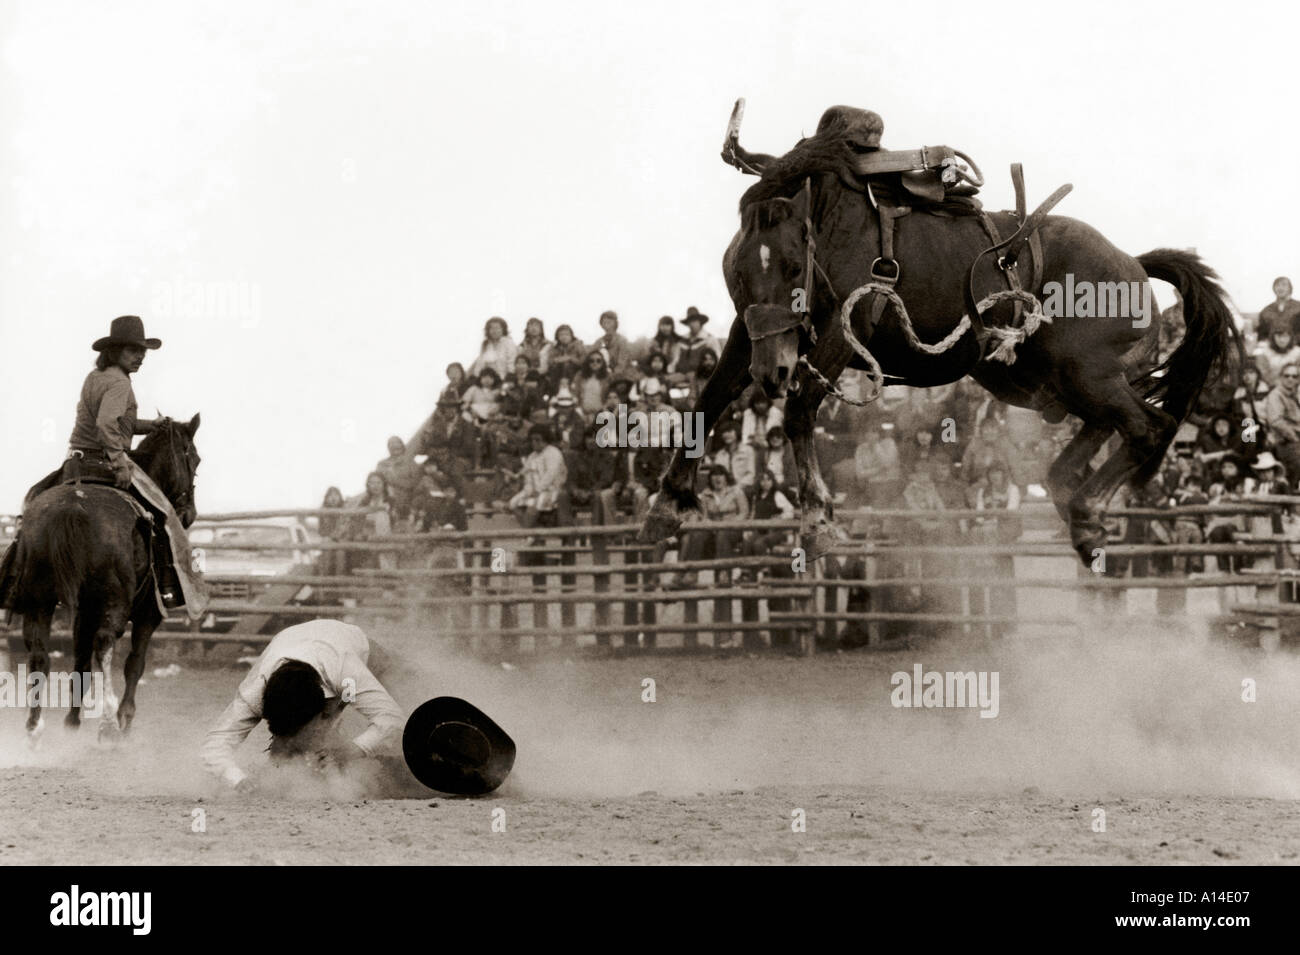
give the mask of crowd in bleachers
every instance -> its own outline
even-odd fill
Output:
[[[627,338],[613,310],[599,316],[599,334],[584,343],[566,323],[549,336],[540,318],[530,318],[517,342],[503,318],[488,319],[478,354],[467,364],[449,364],[431,415],[411,437],[393,436],[360,495],[347,500],[332,487],[327,504],[381,505],[382,511],[331,530],[337,537],[466,527],[469,511],[512,512],[525,527],[641,521],[651,503],[672,447],[606,448],[598,438],[596,415],[619,408],[665,412],[670,419],[690,411],[717,363],[721,345],[708,331],[709,317],[691,307],[680,321],[664,315],[652,337]],[[1035,413],[1005,405],[969,380],[930,389],[892,388],[863,408],[828,398],[818,415],[815,442],[823,475],[839,507],[896,507],[914,510],[1017,510],[1023,500],[1046,497],[1047,467],[1079,427],[1074,419],[1050,426]],[[1295,489],[1300,472],[1300,304],[1290,299],[1290,282],[1278,279],[1275,301],[1245,328],[1249,359],[1240,376],[1209,383],[1157,476],[1127,501],[1157,506],[1220,501]],[[782,407],[753,386],[729,408],[708,439],[698,487],[706,516],[748,519],[792,516],[799,504],[792,449],[782,430]],[[683,557],[749,553],[774,543],[764,535],[699,535],[683,543]],[[1142,533],[1184,540],[1230,536],[1231,521],[1144,522]],[[1160,350],[1167,356],[1183,334],[1179,304],[1166,311],[1160,331]],[[852,395],[860,382],[850,371],[839,382]],[[980,527],[976,519],[961,526],[964,533]]]

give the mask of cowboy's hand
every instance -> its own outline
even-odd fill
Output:
[[[158,430],[170,426],[172,422],[171,418],[167,416],[161,416],[154,419],[151,423],[151,430]]]
[[[129,460],[121,463],[113,465],[114,481],[115,486],[121,489],[129,489],[132,483],[133,465]]]

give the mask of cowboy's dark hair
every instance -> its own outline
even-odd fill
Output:
[[[278,737],[292,736],[323,711],[326,701],[324,689],[320,676],[310,664],[296,660],[284,660],[266,681],[262,702],[262,714],[272,735]]]
[[[107,346],[98,353],[95,364],[96,369],[102,371],[117,364],[123,351],[123,345],[119,344],[113,344]]]

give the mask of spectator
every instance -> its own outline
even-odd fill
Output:
[[[516,513],[523,527],[544,526],[556,526],[555,519],[560,497],[565,488],[567,469],[562,452],[555,446],[550,427],[543,425],[535,425],[528,431],[532,451],[524,460],[523,489],[510,499],[509,505]]]
[[[517,353],[517,347],[509,340],[507,323],[501,317],[493,317],[486,322],[484,329],[485,338],[481,347],[480,354],[469,370],[470,376],[477,378],[483,369],[490,368],[495,371],[498,381],[505,379],[511,373]]]
[[[1270,452],[1264,451],[1251,463],[1252,477],[1243,482],[1244,491],[1247,496],[1285,495],[1291,493],[1284,467]]]
[[[413,456],[426,455],[436,460],[441,468],[455,483],[458,495],[463,493],[462,482],[464,474],[472,462],[476,449],[473,431],[461,414],[462,403],[459,399],[444,395],[438,402],[434,412],[421,427],[409,444],[409,451]]]
[[[933,446],[934,433],[929,427],[919,427],[911,434],[911,440],[899,449],[904,471],[910,476],[919,467],[924,467],[928,469],[930,461],[936,456]]]
[[[709,486],[700,495],[701,511],[707,521],[739,521],[747,519],[749,514],[749,503],[743,492],[732,483],[726,469],[715,467],[708,472]],[[738,527],[714,530],[688,530],[683,534],[681,558],[684,562],[708,559],[725,559],[735,556],[740,548],[743,533]],[[669,583],[670,589],[689,589],[697,585],[697,571],[690,570],[682,573],[675,583]],[[719,586],[729,583],[728,571],[720,570],[714,576]]]
[[[618,333],[618,317],[616,312],[611,310],[601,313],[599,324],[604,334],[593,343],[592,348],[600,350],[611,373],[620,373],[625,372],[630,363],[629,344],[626,338]]]
[[[548,375],[553,393],[557,392],[561,384],[569,382],[581,367],[588,350],[574,335],[570,325],[564,324],[557,328],[555,341],[550,350]]]
[[[1230,454],[1219,461],[1218,478],[1209,488],[1209,500],[1211,504],[1231,503],[1242,500],[1245,490],[1240,460]],[[1208,522],[1206,537],[1209,542],[1215,544],[1232,543],[1236,533],[1246,531],[1243,515],[1212,515]],[[1251,558],[1220,554],[1216,557],[1220,571],[1235,571],[1252,563]]]
[[[707,348],[700,350],[695,372],[688,378],[688,390],[678,408],[683,411],[691,411],[697,407],[700,395],[717,366],[717,355],[713,350]]]
[[[798,485],[799,477],[792,446],[786,437],[782,428],[771,427],[766,434],[766,446],[757,464],[759,469],[771,471],[780,487],[790,496]]]
[[[638,523],[644,520],[649,508],[652,495],[658,492],[660,478],[667,469],[673,452],[671,447],[647,444],[632,453],[631,482],[620,502],[624,506],[631,505],[634,521]]]
[[[753,489],[756,477],[756,461],[753,448],[740,443],[738,433],[733,424],[727,424],[714,429],[714,449],[705,459],[704,464],[711,467],[721,466],[726,470],[736,484],[747,494]]]
[[[485,367],[478,372],[478,382],[465,391],[464,400],[466,420],[480,425],[488,422],[495,418],[499,412],[501,392],[501,379],[493,367]]]
[[[567,384],[564,384],[551,401],[552,422],[557,440],[562,447],[571,448],[579,446],[582,432],[587,428],[588,422]]]
[[[422,477],[421,470],[407,450],[405,442],[399,436],[393,436],[388,439],[387,446],[389,455],[377,464],[375,470],[384,477],[392,499],[394,518],[403,522],[410,514],[412,499]]]
[[[422,532],[446,529],[464,531],[468,529],[467,515],[464,507],[456,495],[454,486],[434,462],[427,462],[422,470],[421,481],[412,502],[412,514],[414,526]]]
[[[584,432],[582,447],[565,454],[568,473],[568,498],[571,506],[591,507],[593,524],[615,523],[617,511],[617,500],[621,495],[627,482],[627,457],[623,450],[615,446],[602,447],[597,440],[598,430],[591,427]],[[559,521],[567,526],[572,523],[568,514],[562,514]]]
[[[893,436],[893,424],[882,421],[877,432],[858,445],[854,455],[856,485],[864,502],[876,507],[887,506],[895,502],[903,489],[901,457],[898,446]]]
[[[440,396],[450,396],[459,399],[463,396],[464,391],[470,386],[471,382],[466,375],[464,367],[458,362],[453,362],[447,366],[446,371],[448,383]]]
[[[751,510],[753,520],[792,520],[794,516],[794,506],[779,488],[775,477],[770,470],[765,470],[759,476]],[[744,553],[749,556],[758,556],[770,553],[774,547],[788,544],[789,532],[768,528],[744,532]]]
[[[1297,388],[1300,384],[1300,365],[1289,364],[1281,369],[1279,384],[1271,390],[1264,403],[1264,420],[1270,434],[1274,452],[1282,462],[1288,474],[1300,474],[1300,403],[1297,399]]]
[[[770,431],[783,425],[783,412],[778,408],[774,407],[767,395],[760,390],[754,393],[742,418],[741,440],[760,450],[767,446],[767,436]]]
[[[962,473],[966,480],[973,482],[983,477],[987,469],[995,462],[1005,462],[1014,458],[1014,450],[1004,436],[1001,425],[995,417],[989,415],[981,422],[977,430],[976,436],[972,439],[961,457]]]
[[[502,416],[514,418],[526,419],[531,417],[533,411],[540,407],[544,407],[544,399],[541,393],[540,378],[537,371],[533,369],[531,359],[525,354],[520,353],[516,358],[514,370],[511,377],[502,386],[500,402],[500,412]]]
[[[632,397],[639,401],[647,383],[653,379],[664,389],[668,388],[667,361],[663,353],[656,351],[651,351],[645,361],[645,373],[637,380]]]
[[[665,374],[675,366],[686,339],[677,333],[675,320],[670,316],[665,315],[659,320],[657,332],[651,343],[651,355],[658,354],[664,359]]]
[[[1234,432],[1233,421],[1228,415],[1218,414],[1211,418],[1208,425],[1198,436],[1196,444],[1195,457],[1203,461],[1216,461],[1229,454],[1245,457],[1246,450],[1240,436]]]
[[[534,317],[529,319],[526,324],[524,337],[519,346],[518,353],[528,358],[533,369],[541,376],[546,376],[549,368],[549,361],[552,345],[545,339],[544,326],[540,319]]]
[[[1242,422],[1248,419],[1258,421],[1259,409],[1270,390],[1260,377],[1258,367],[1252,362],[1248,362],[1241,367],[1240,381],[1234,391],[1231,403],[1231,411],[1235,421]]]
[[[384,476],[375,470],[366,477],[365,491],[347,502],[348,507],[374,510],[354,518],[349,527],[349,538],[353,540],[366,541],[391,534],[393,513],[391,496]],[[383,569],[396,569],[396,552],[380,552],[361,552],[361,560],[351,562],[353,566],[372,567]]]
[[[1260,376],[1270,388],[1275,388],[1279,382],[1279,374],[1284,367],[1300,362],[1300,346],[1294,344],[1294,339],[1289,329],[1278,328],[1273,330],[1266,344],[1260,343],[1255,352],[1255,364],[1259,371]]]
[[[609,383],[609,370],[604,354],[599,349],[593,349],[587,355],[584,367],[575,374],[570,386],[578,406],[587,417],[593,416],[604,408],[604,395]]]
[[[1284,329],[1291,333],[1293,338],[1300,336],[1300,303],[1291,298],[1292,286],[1289,278],[1283,276],[1275,279],[1272,287],[1276,299],[1262,308],[1255,323],[1258,340],[1264,341],[1271,337],[1273,330]]]
[[[947,509],[935,483],[931,466],[931,460],[915,460],[902,493],[905,509],[917,511],[943,511]],[[927,540],[946,539],[950,537],[951,523],[945,520],[916,519],[915,524]]]
[[[647,386],[643,394],[648,431],[647,439],[652,446],[660,448],[671,448],[676,446],[682,433],[682,420],[680,412],[664,401],[664,391],[652,380]]]
[[[682,322],[690,332],[682,344],[676,361],[672,367],[673,373],[688,376],[695,374],[702,352],[707,349],[712,350],[716,359],[721,352],[718,341],[703,331],[703,327],[709,321],[709,317],[691,306]]]
[[[340,576],[348,574],[348,551],[340,549],[323,550],[318,566],[320,574],[324,576]],[[337,543],[347,539],[347,523],[342,517],[322,515],[318,519],[318,532],[324,540]],[[343,509],[344,499],[339,487],[329,487],[320,506],[324,509]]]

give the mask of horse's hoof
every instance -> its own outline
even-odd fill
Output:
[[[104,744],[110,744],[118,742],[121,735],[113,718],[105,718],[100,721],[98,729],[98,742]]]
[[[39,741],[45,730],[45,721],[43,715],[34,726],[27,727],[27,744],[29,748],[33,749],[37,748]]]
[[[680,528],[682,523],[680,515],[672,510],[659,511],[653,510],[646,516],[638,536],[639,543],[657,543],[675,535]]]
[[[834,523],[824,521],[818,523],[812,531],[802,535],[806,560],[811,561],[817,561],[848,539],[846,533]]]
[[[81,719],[79,714],[70,711],[66,717],[65,715],[64,724],[65,728],[69,730],[76,731],[81,728]]]

